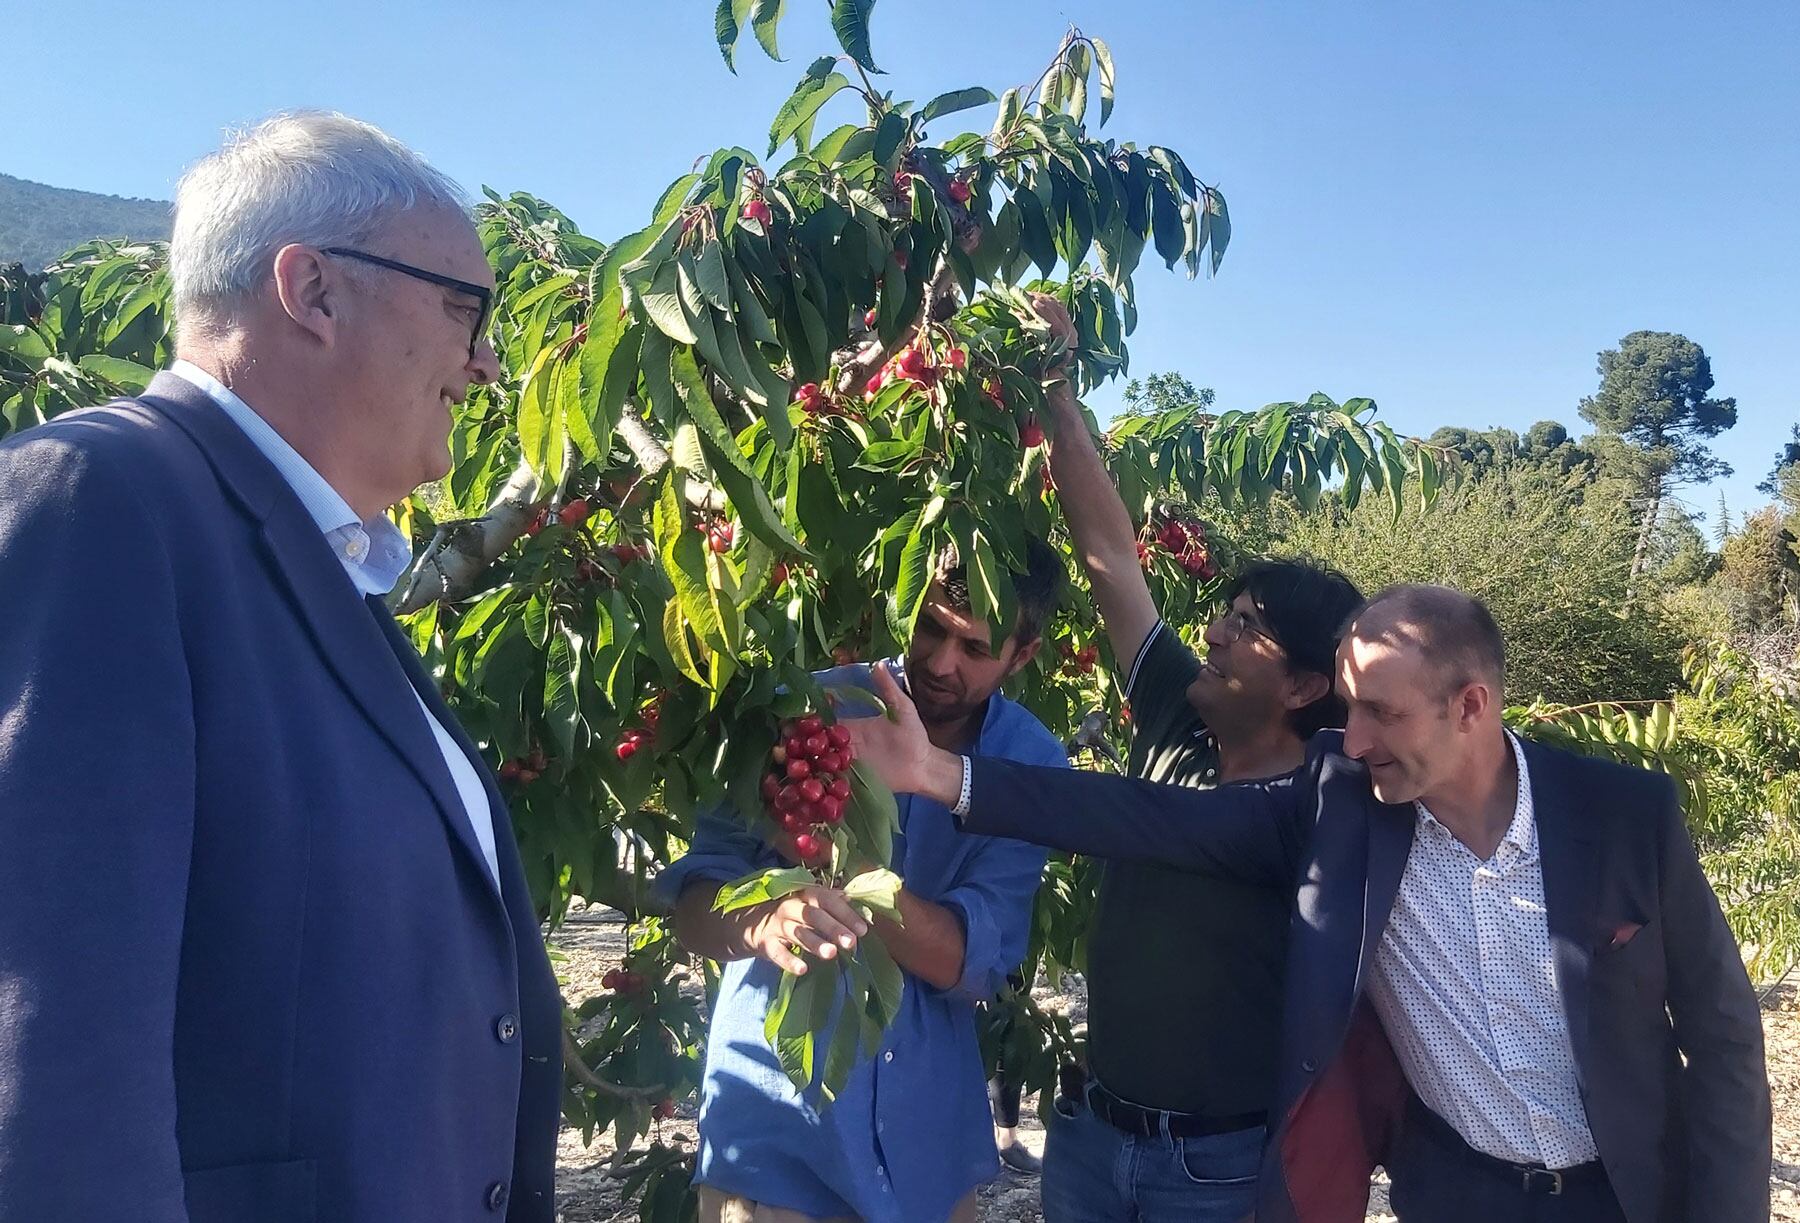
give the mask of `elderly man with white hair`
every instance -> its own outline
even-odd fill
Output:
[[[500,791],[381,601],[410,562],[409,545],[384,512],[416,487],[447,473],[451,405],[499,372],[486,332],[496,284],[457,187],[379,129],[336,114],[278,116],[232,140],[182,179],[170,252],[178,360],[138,397],[67,415],[0,444],[0,912],[0,1221],[268,1223],[551,1219],[560,1070],[560,1003]]]

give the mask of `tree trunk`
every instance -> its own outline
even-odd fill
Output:
[[[1643,518],[1630,569],[1626,599],[1627,605],[1633,600],[1638,580],[1646,563],[1649,545],[1659,514],[1661,501],[1664,495],[1663,482],[1659,477],[1652,487],[1650,503]]]

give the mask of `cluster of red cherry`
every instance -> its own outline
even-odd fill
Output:
[[[848,771],[855,755],[848,728],[839,723],[827,726],[818,714],[809,714],[782,724],[781,739],[770,749],[770,766],[761,783],[761,793],[771,819],[794,838],[794,848],[806,866],[817,868],[829,863],[832,845],[828,829],[841,823],[852,792]]]
[[[1170,519],[1152,536],[1152,542],[1172,554],[1179,566],[1191,576],[1204,581],[1211,580],[1217,573],[1202,524],[1195,520]],[[1136,547],[1141,564],[1149,565],[1151,557],[1150,545],[1140,541]]]

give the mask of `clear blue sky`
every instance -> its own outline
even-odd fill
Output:
[[[1292,3],[1281,0],[884,0],[874,13],[874,54],[895,88],[916,99],[968,83],[1000,88],[1033,80],[1069,21],[1109,40],[1118,65],[1119,103],[1106,134],[1173,147],[1229,197],[1236,232],[1220,276],[1191,283],[1147,259],[1138,276],[1143,322],[1130,343],[1135,373],[1177,368],[1236,408],[1323,392],[1374,397],[1397,430],[1423,433],[1440,424],[1523,427],[1548,416],[1582,433],[1576,403],[1596,387],[1595,354],[1635,328],[1683,331],[1707,348],[1721,394],[1738,398],[1741,423],[1716,446],[1738,473],[1723,485],[1734,514],[1761,501],[1753,488],[1800,413],[1800,6],[1784,3]],[[823,0],[793,0],[782,36],[788,63],[771,63],[747,37],[734,78],[713,48],[710,0],[509,2],[322,0],[307,4],[61,0],[7,7],[6,63],[37,66],[31,102],[0,129],[0,171],[68,187],[168,199],[181,168],[216,144],[222,129],[288,106],[331,106],[382,124],[471,188],[527,189],[558,204],[594,235],[609,239],[642,226],[657,194],[697,156],[730,143],[761,150],[771,116],[811,56],[834,50]],[[1712,510],[1716,488],[1688,492],[1695,509]],[[1118,403],[1117,389],[1092,397],[1103,414]]]

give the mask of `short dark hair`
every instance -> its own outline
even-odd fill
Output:
[[[1285,655],[1290,672],[1323,674],[1329,683],[1326,693],[1310,704],[1289,712],[1289,726],[1298,737],[1306,740],[1323,728],[1343,726],[1347,709],[1335,686],[1335,653],[1347,621],[1364,602],[1361,593],[1346,575],[1333,568],[1296,559],[1277,558],[1254,563],[1241,572],[1227,591],[1227,603],[1247,592]]]
[[[1026,536],[1026,570],[1011,572],[1012,585],[1019,606],[1014,638],[1018,645],[1023,646],[1038,638],[1060,602],[1066,576],[1061,554],[1036,536]],[[971,607],[966,569],[954,544],[940,555],[937,578],[943,584],[948,602],[959,611]]]
[[[1449,586],[1409,584],[1388,587],[1377,593],[1355,617],[1351,628],[1406,639],[1444,676],[1442,694],[1446,697],[1478,679],[1491,683],[1497,702],[1504,694],[1506,662],[1504,640],[1496,620],[1481,600]]]

